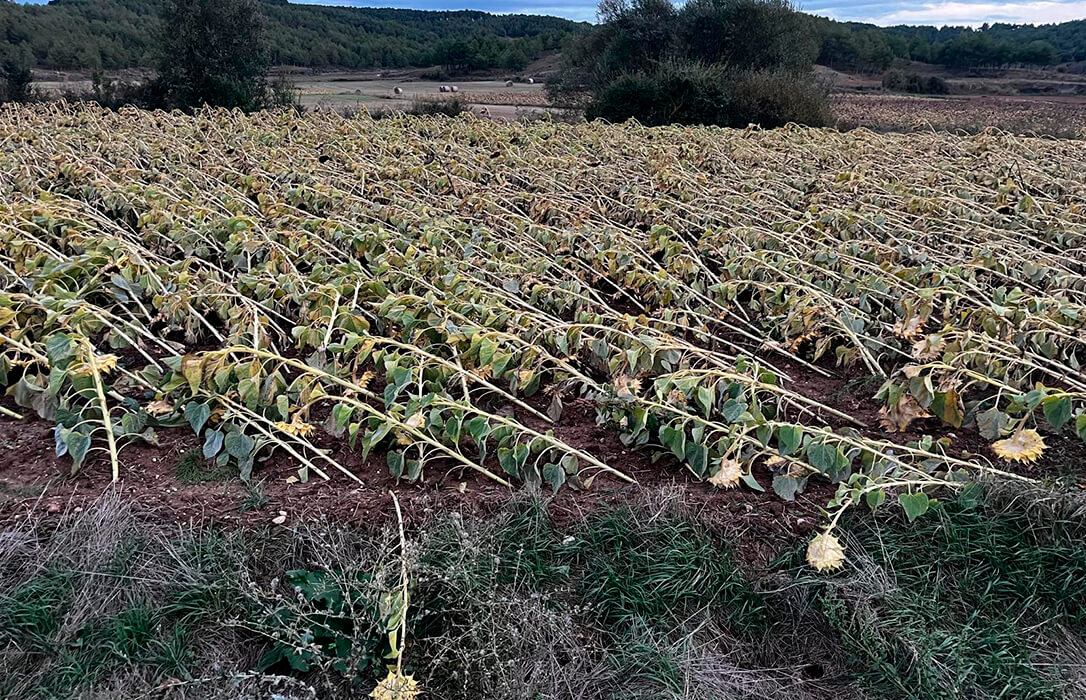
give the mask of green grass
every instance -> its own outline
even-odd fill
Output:
[[[180,454],[174,466],[174,473],[179,482],[186,484],[197,484],[211,482],[223,481],[237,477],[237,469],[226,466],[218,466],[206,460],[200,449],[193,449]]]
[[[15,642],[36,651],[48,650],[50,638],[55,634],[70,604],[72,593],[69,574],[61,571],[45,570],[17,588],[9,595],[0,595],[0,643]]]
[[[411,594],[406,665],[434,698],[504,700],[564,697],[574,685],[582,697],[600,700],[704,700],[727,697],[1016,698],[1039,699],[1077,697],[1061,676],[1057,629],[1080,638],[1086,627],[1086,548],[1082,523],[1029,499],[996,499],[973,508],[944,503],[910,526],[897,516],[855,516],[841,526],[849,557],[847,569],[827,577],[803,567],[798,544],[764,580],[751,580],[736,561],[724,533],[685,513],[673,498],[612,507],[558,526],[549,518],[545,501],[519,498],[486,519],[443,515],[410,536]],[[358,697],[371,688],[388,647],[379,612],[385,595],[399,584],[397,534],[321,527],[234,533],[208,527],[177,533],[119,514],[114,521],[92,508],[78,520],[40,526],[42,548],[0,558],[0,697],[62,698],[138,682],[145,693],[166,678],[205,678],[212,666],[257,679],[263,669],[296,676],[322,687],[322,697]],[[810,664],[826,675],[809,688],[802,680]]]
[[[951,501],[909,526],[897,518],[856,518],[848,528],[852,569],[821,588],[820,605],[856,658],[862,683],[877,696],[897,698],[979,697],[988,698],[1065,698],[1059,671],[1038,663],[1037,651],[1048,644],[1045,635],[1060,626],[1080,636],[1086,621],[1086,546],[1076,523],[1029,513],[1017,501],[1005,506],[983,504],[973,509]]]
[[[646,523],[642,514],[623,508],[592,517],[567,550],[578,571],[578,598],[592,610],[597,624],[622,627],[647,623],[656,626],[673,626],[695,611],[708,610],[718,612],[741,632],[765,622],[765,603],[736,566],[728,549],[717,544],[693,522],[671,512]]]

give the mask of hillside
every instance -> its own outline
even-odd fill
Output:
[[[583,26],[561,18],[526,15],[496,15],[473,11],[440,12],[390,9],[334,7],[291,4],[283,0],[262,0],[268,21],[267,34],[271,47],[273,63],[317,67],[334,66],[356,68],[426,65],[442,62],[442,51],[451,47],[466,51],[477,61],[495,66],[515,68],[561,45],[562,38]],[[55,0],[47,5],[23,5],[0,0],[0,34],[6,41],[0,50],[19,60],[44,69],[115,69],[145,66],[153,63],[159,25],[158,12],[164,0]]]
[[[261,0],[265,7],[273,63],[310,67],[372,68],[418,66],[451,63],[470,69],[499,67],[518,71],[535,58],[560,48],[564,38],[589,26],[555,17],[527,15],[496,15],[474,11],[432,11],[300,5],[281,0]],[[809,16],[813,47],[821,64],[852,72],[879,73],[896,61],[919,61],[963,69],[1026,65],[1047,66],[1086,60],[1086,20],[1039,26],[995,24],[976,30],[966,27],[882,27]],[[154,62],[159,9],[164,0],[55,0],[47,5],[26,5],[0,0],[0,58],[12,58],[41,69],[116,69],[148,66]]]

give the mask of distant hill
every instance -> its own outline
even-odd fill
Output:
[[[997,68],[1015,65],[1042,66],[1086,61],[1086,20],[1036,26],[995,23],[978,28],[946,26],[939,28],[928,26],[900,26],[886,27],[857,23],[844,23],[820,17],[812,17],[813,28],[820,38],[821,47],[818,63],[840,69],[880,72],[897,59],[944,65],[949,68]]]
[[[474,11],[422,11],[291,4],[283,0],[262,0],[269,25],[267,33],[271,46],[273,63],[322,68],[333,66],[359,68],[417,66],[444,63],[466,68],[521,67],[546,52],[558,49],[564,37],[587,26],[556,17],[523,15],[497,15]],[[117,69],[152,65],[154,61],[159,12],[165,0],[55,0],[46,5],[26,5],[0,0],[0,52],[43,69]]]
[[[590,25],[549,16],[497,15],[474,11],[422,11],[291,4],[285,0],[262,0],[268,20],[273,63],[313,67],[379,68],[443,64],[456,71],[499,67],[519,71],[532,60],[559,49],[567,35],[586,30]],[[976,29],[965,27],[880,27],[810,16],[811,32],[817,38],[818,62],[840,70],[879,73],[898,60],[939,64],[954,68],[990,68],[1011,65],[1046,65],[1086,61],[1086,20],[1041,26],[997,24]],[[36,67],[51,69],[114,69],[149,66],[154,63],[159,11],[165,0],[55,0],[46,5],[26,5],[0,0],[0,58],[12,57]]]

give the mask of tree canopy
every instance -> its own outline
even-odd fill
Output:
[[[473,11],[445,12],[291,4],[283,0],[257,0],[265,16],[269,60],[274,64],[314,67],[376,68],[439,64],[435,52],[444,40],[485,38],[499,48],[474,60],[486,68],[520,64],[561,47],[564,38],[586,26],[556,17],[524,15],[496,15]],[[5,56],[42,69],[115,69],[155,65],[162,14],[171,0],[56,0],[46,5],[23,5],[0,0],[0,45]]]
[[[605,0],[600,6],[600,25],[569,43],[559,75],[547,84],[550,94],[560,102],[579,102],[585,105],[587,116],[616,120],[635,118],[648,125],[677,123],[743,126],[753,122],[769,127],[793,121],[819,125],[829,119],[824,92],[813,79],[812,68],[818,47],[803,16],[784,0],[691,0],[680,7],[667,0]]]

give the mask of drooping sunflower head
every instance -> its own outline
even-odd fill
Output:
[[[819,535],[812,539],[808,546],[806,556],[807,562],[818,571],[834,570],[841,567],[845,561],[844,548],[836,537],[827,532]]]
[[[390,670],[388,676],[379,682],[370,695],[374,700],[415,700],[421,697],[422,691],[417,681],[410,675],[400,673],[395,670]]]
[[[1040,457],[1046,446],[1042,438],[1035,429],[1019,429],[1010,437],[993,443],[992,447],[995,453],[1001,458],[1008,461],[1025,462],[1034,462]]]
[[[731,488],[737,486],[743,474],[742,465],[738,460],[724,459],[720,460],[720,467],[714,475],[708,479],[709,483],[718,488]]]

